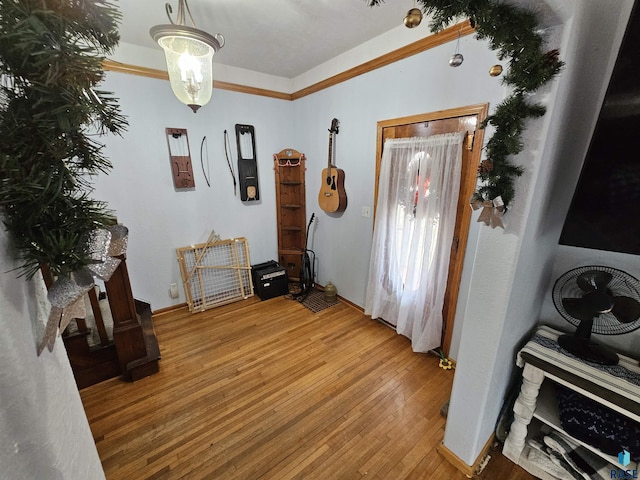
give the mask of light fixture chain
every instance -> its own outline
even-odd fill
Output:
[[[189,7],[186,0],[179,0],[178,7],[177,18],[175,23],[171,17],[171,15],[173,12],[171,5],[168,3],[165,4],[165,9],[168,17],[171,24],[175,25],[186,26],[185,15],[185,9],[190,19],[192,26],[195,28],[197,28]]]
[[[188,14],[191,21],[192,27],[197,28],[194,20],[190,11],[190,9],[188,5],[187,0],[180,0],[180,4],[183,8],[179,9],[183,12],[182,15],[182,24],[183,26],[185,24],[184,13],[185,7]]]

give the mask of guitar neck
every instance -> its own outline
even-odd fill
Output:
[[[328,158],[328,160],[327,169],[330,170],[332,166],[332,158],[333,138],[333,132],[330,132],[329,139]]]

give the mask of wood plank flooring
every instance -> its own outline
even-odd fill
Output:
[[[411,352],[409,340],[343,303],[315,314],[296,302],[282,297],[261,302],[254,298],[193,315],[184,309],[154,317],[162,357],[159,373],[131,384],[115,378],[80,391],[107,480],[177,479],[326,479],[462,479],[467,478],[435,452],[444,435],[445,420],[438,411],[448,399],[454,373],[438,368],[437,357]],[[534,478],[498,454],[480,478],[522,480]]]

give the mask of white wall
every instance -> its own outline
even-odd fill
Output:
[[[358,305],[363,306],[372,238],[373,218],[365,218],[361,216],[363,206],[373,207],[376,155],[376,134],[378,121],[487,102],[493,105],[503,98],[504,90],[499,79],[488,76],[488,70],[497,61],[494,53],[471,37],[461,38],[460,50],[466,59],[460,67],[454,69],[447,64],[454,51],[454,44],[444,45],[340,84],[296,101],[296,136],[299,140],[299,148],[307,154],[307,212],[315,211],[318,217],[312,245],[318,257],[318,280],[321,285],[329,281],[336,285],[339,294]],[[321,170],[326,166],[328,151],[328,130],[333,116],[340,120],[340,132],[335,138],[335,164],[345,171],[345,188],[348,198],[348,207],[343,214],[327,214],[319,209],[317,199],[321,184]]]
[[[212,101],[195,113],[175,99],[168,82],[112,72],[108,74],[103,88],[115,92],[120,99],[123,112],[128,116],[129,128],[122,138],[114,136],[102,137],[106,145],[106,154],[114,165],[110,174],[96,177],[94,198],[106,201],[130,231],[127,261],[134,297],[150,302],[154,310],[186,301],[175,249],[205,242],[212,229],[223,238],[247,237],[252,264],[277,258],[277,241],[273,155],[286,147],[294,147],[292,102],[214,89]],[[234,198],[232,180],[225,157],[223,131],[228,130],[232,163],[237,179],[237,162],[235,128],[236,123],[254,125],[257,151],[260,200],[256,202],[241,202],[239,192]],[[174,189],[165,131],[166,127],[187,129],[196,187],[185,191]],[[209,163],[211,188],[207,186],[200,162],[200,147],[204,135],[207,139],[204,150],[205,166]],[[169,295],[170,283],[178,283],[180,298],[173,300]]]
[[[212,101],[194,114],[173,97],[168,82],[110,72],[103,87],[117,94],[130,125],[123,137],[104,137],[107,155],[114,165],[111,174],[96,177],[94,197],[105,201],[116,211],[119,221],[130,227],[128,264],[134,295],[151,303],[155,310],[185,301],[183,289],[179,299],[171,300],[168,295],[169,283],[182,284],[174,248],[205,241],[210,230],[215,229],[223,238],[241,236],[248,237],[252,263],[277,258],[275,191],[272,155],[288,146],[305,153],[307,160],[306,185],[308,218],[314,211],[318,219],[310,236],[310,246],[318,256],[318,283],[334,282],[342,296],[359,305],[364,305],[373,218],[361,217],[361,206],[373,206],[377,121],[484,102],[494,104],[503,98],[504,90],[499,79],[488,76],[489,67],[497,62],[495,54],[471,37],[461,38],[461,49],[466,61],[455,70],[448,65],[454,44],[444,45],[293,102],[214,89]],[[243,203],[233,197],[230,175],[224,158],[223,129],[229,130],[234,162],[236,158],[234,123],[252,124],[256,129],[261,198],[259,204]],[[335,138],[336,164],[346,172],[345,186],[350,204],[342,215],[329,215],[320,210],[317,203],[321,171],[326,165],[328,150],[328,130],[333,117],[340,119],[340,132]],[[197,187],[191,191],[175,191],[172,184],[165,133],[165,127],[187,128]],[[203,134],[207,137],[213,187],[207,188],[200,166],[200,144]]]
[[[541,92],[542,98],[548,97],[550,107],[546,116],[526,132],[526,150],[519,158],[529,169],[515,199],[514,218],[519,224],[518,235],[500,235],[485,228],[479,234],[473,273],[466,301],[466,313],[444,442],[460,459],[472,465],[492,432],[514,367],[515,354],[539,321],[542,299],[548,295],[549,280],[558,250],[557,243],[564,220],[612,70],[632,4],[630,0],[613,4],[590,0],[575,4],[571,17],[552,31],[551,44],[561,46],[561,58],[567,63],[563,73],[547,91]]]
[[[78,479],[96,480],[105,478],[62,341],[58,339],[52,352],[45,350],[39,358],[35,353],[38,340],[34,334],[35,298],[33,284],[16,277],[17,273],[11,270],[17,266],[12,253],[8,250],[6,232],[0,228],[0,366],[0,460],[3,478],[14,480],[48,479],[55,480]]]

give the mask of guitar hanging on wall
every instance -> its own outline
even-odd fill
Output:
[[[320,191],[318,197],[318,202],[321,209],[328,213],[341,212],[345,210],[347,206],[347,196],[344,187],[344,182],[345,174],[343,170],[335,167],[332,160],[333,152],[333,141],[334,135],[339,133],[339,123],[338,119],[334,118],[331,123],[331,127],[329,130],[329,147],[327,168],[323,169],[322,174],[322,182]]]

